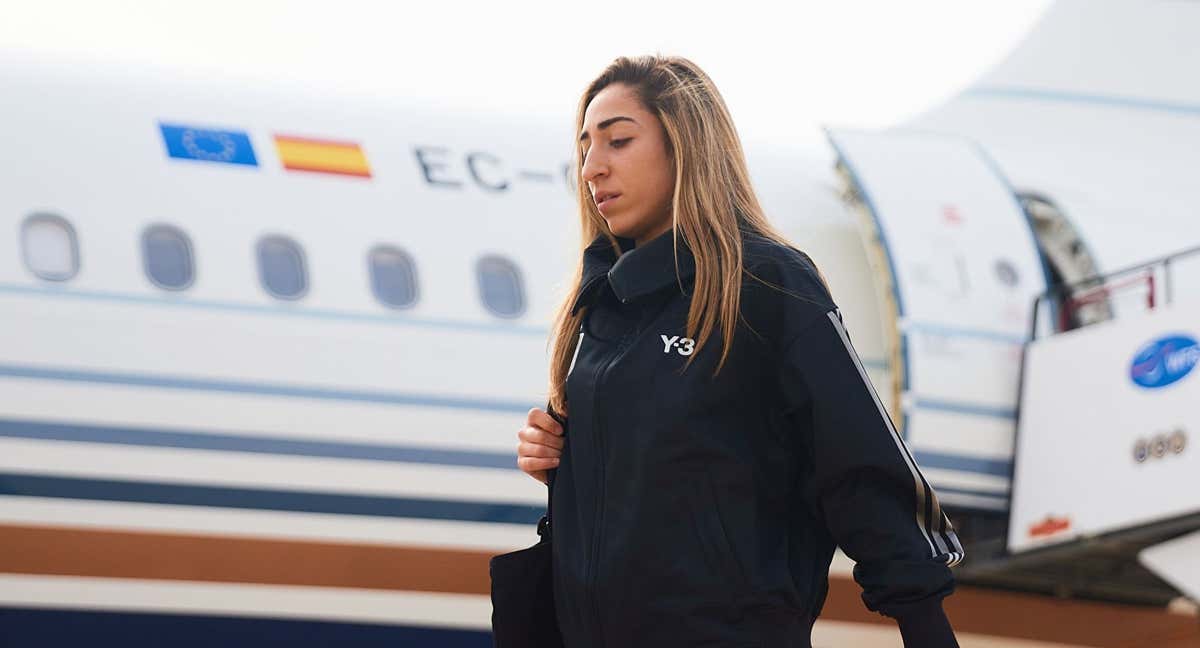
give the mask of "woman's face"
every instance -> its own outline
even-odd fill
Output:
[[[674,190],[674,173],[668,156],[666,139],[660,120],[642,106],[634,91],[625,84],[610,84],[594,97],[585,110],[583,129],[580,136],[580,149],[583,156],[582,175],[599,210],[614,235],[636,239],[638,246],[671,228],[671,203]]]

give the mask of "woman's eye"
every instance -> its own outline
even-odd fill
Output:
[[[624,138],[622,139],[616,139],[611,142],[612,146],[616,148],[620,148],[633,138]]]

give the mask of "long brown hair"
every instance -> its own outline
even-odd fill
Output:
[[[723,350],[713,376],[720,372],[730,351],[739,311],[743,254],[740,230],[753,232],[791,248],[792,244],[767,221],[750,181],[741,143],[725,103],[711,79],[694,62],[679,56],[617,57],[585,90],[578,104],[574,133],[582,131],[585,112],[593,97],[610,84],[624,84],[633,89],[643,106],[660,120],[675,171],[675,184],[672,204],[673,243],[678,260],[678,239],[681,235],[695,256],[695,279],[685,336],[696,340],[695,348],[699,352],[716,328],[722,333]],[[549,405],[558,413],[566,414],[565,381],[573,359],[578,331],[586,308],[571,316],[570,309],[580,289],[583,270],[583,249],[603,232],[618,256],[621,248],[594,204],[586,182],[582,182],[582,152],[576,147],[573,166],[581,231],[580,258],[567,285],[572,287],[554,317],[550,372]],[[698,354],[690,355],[685,369]]]

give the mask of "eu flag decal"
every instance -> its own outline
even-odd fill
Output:
[[[249,137],[245,132],[237,131],[206,129],[188,126],[159,123],[169,156],[173,158],[253,166],[259,166]]]

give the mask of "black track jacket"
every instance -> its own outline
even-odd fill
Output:
[[[839,312],[805,254],[743,231],[744,270],[786,290],[788,295],[743,275],[740,322],[726,363],[717,379],[711,379],[723,342],[716,330],[701,352],[684,336],[695,262],[681,236],[677,272],[671,230],[639,247],[621,236],[619,259],[603,234],[585,249],[582,288],[574,309],[587,308],[567,387],[567,434],[553,492],[553,567],[556,613],[567,648],[705,647],[716,648],[809,648],[811,626],[826,599],[830,561],[837,545],[856,562],[854,573],[867,608],[897,619],[908,648],[957,646],[940,601],[955,589],[951,568],[965,555],[950,523],[879,400],[850,341]],[[686,373],[678,373],[692,352],[698,355]]]

